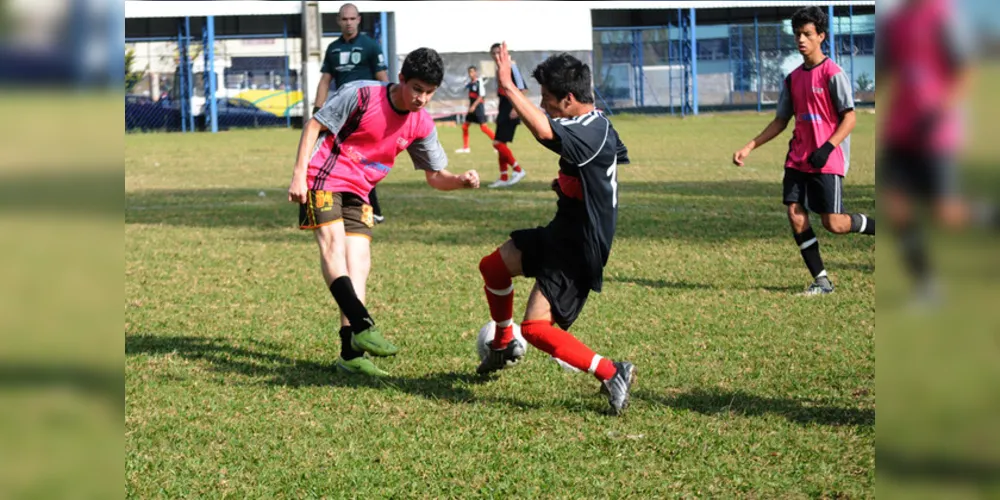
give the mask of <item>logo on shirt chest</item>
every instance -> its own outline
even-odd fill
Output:
[[[824,93],[824,88],[822,87],[817,87],[813,86],[812,88],[812,92],[816,95],[823,95]]]
[[[403,137],[399,137],[396,141],[397,148],[401,149],[406,149],[408,145],[408,141],[404,138]]]

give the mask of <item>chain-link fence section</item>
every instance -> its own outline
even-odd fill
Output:
[[[131,83],[126,79],[125,114],[126,131],[172,131],[205,130],[211,127],[210,100],[214,100],[217,107],[216,119],[219,130],[267,127],[289,127],[302,116],[297,48],[299,40],[288,38],[246,38],[215,41],[211,68],[206,68],[205,46],[202,39],[179,39],[138,42],[126,45],[128,73],[135,76]],[[215,85],[210,87],[209,75],[213,75]]]
[[[596,28],[594,32],[594,79],[600,105],[613,111],[640,109],[682,114],[695,98],[701,110],[761,110],[776,104],[784,77],[802,63],[789,21],[780,23],[754,23],[698,26],[695,50],[691,46],[689,33],[681,26],[629,28]],[[855,100],[862,105],[874,103],[875,32],[874,16],[835,16],[830,27],[836,51],[832,54],[828,43],[826,49],[854,83]]]

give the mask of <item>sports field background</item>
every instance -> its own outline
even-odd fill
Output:
[[[265,130],[209,134],[125,136],[125,481],[127,496],[298,497],[638,496],[753,497],[873,497],[875,477],[875,242],[871,237],[818,235],[837,293],[823,298],[795,297],[810,281],[784,216],[779,190],[787,134],[754,154],[743,170],[730,165],[731,154],[768,123],[769,115],[738,114],[682,119],[640,116],[612,117],[634,163],[620,168],[620,219],[603,293],[592,297],[572,331],[602,355],[634,362],[640,374],[629,413],[621,419],[604,415],[607,403],[593,377],[564,372],[539,351],[530,349],[524,364],[489,380],[475,376],[474,334],[489,317],[476,264],[515,229],[547,223],[555,211],[555,196],[547,187],[557,171],[555,156],[536,144],[522,126],[512,148],[529,177],[513,189],[441,193],[429,188],[404,154],[379,190],[388,222],[375,229],[368,307],[385,333],[403,349],[401,355],[378,363],[395,377],[384,382],[346,377],[332,369],[338,350],[336,306],[323,285],[313,236],[294,228],[298,208],[284,201],[299,131]],[[862,112],[853,139],[853,166],[844,186],[846,208],[874,213],[874,115]],[[460,128],[438,129],[454,172],[477,168],[486,184],[496,177],[496,158],[484,135],[472,130],[472,155],[450,154],[461,145]],[[516,281],[515,309],[521,314],[530,282]]]

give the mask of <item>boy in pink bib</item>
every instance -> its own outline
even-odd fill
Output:
[[[783,198],[796,242],[814,281],[805,292],[807,296],[833,293],[834,289],[823,264],[816,235],[810,225],[809,210],[818,213],[825,228],[835,234],[859,233],[875,235],[875,220],[861,213],[846,213],[842,201],[842,184],[850,166],[850,134],[855,124],[853,86],[841,68],[822,53],[822,45],[827,37],[828,16],[816,6],[798,10],[791,19],[799,51],[805,62],[787,76],[780,95],[775,119],[754,139],[733,155],[733,162],[740,167],[752,151],[780,135],[794,116],[795,125],[784,167]]]
[[[374,219],[368,196],[374,186],[390,172],[397,156],[406,149],[417,169],[425,171],[427,183],[438,191],[479,187],[478,174],[473,169],[457,176],[445,170],[447,158],[439,142],[433,120],[424,108],[443,80],[443,61],[433,49],[421,48],[410,53],[403,63],[398,84],[370,81],[353,82],[340,88],[304,127],[287,199],[300,205],[299,228],[314,230],[321,255],[321,269],[327,285],[341,311],[341,355],[336,364],[341,371],[377,376],[388,375],[365,356],[365,352],[375,356],[392,356],[399,349],[383,337],[364,305],[366,283],[370,267],[370,243]]]

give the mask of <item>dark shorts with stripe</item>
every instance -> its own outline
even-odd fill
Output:
[[[562,329],[567,330],[572,326],[585,304],[590,291],[590,279],[586,272],[587,267],[582,257],[582,246],[574,244],[558,236],[550,223],[550,226],[513,231],[510,236],[514,244],[522,254],[522,269],[525,277],[534,278],[540,290],[549,302],[554,320]]]
[[[308,196],[308,202],[300,205],[299,216],[299,227],[304,230],[320,228],[343,220],[345,231],[348,235],[360,235],[371,239],[374,222],[372,207],[359,196],[352,193],[338,193],[326,191],[310,190]]]
[[[468,113],[465,118],[465,122],[469,123],[473,123],[482,124],[488,123],[485,112],[485,106],[479,105],[472,113]]]
[[[958,172],[953,155],[946,153],[923,152],[889,147],[884,150],[877,164],[877,184],[879,188],[886,188],[899,190],[910,196],[926,201],[930,201],[957,196],[960,190]]]
[[[783,182],[783,204],[788,205],[795,203],[801,204],[810,212],[821,214],[836,214],[845,213],[842,201],[842,189],[843,177],[835,174],[808,173],[786,167]]]
[[[513,141],[516,129],[516,128],[520,123],[520,118],[512,119],[507,115],[500,114],[497,118],[497,126],[494,140],[503,143],[509,143]]]

